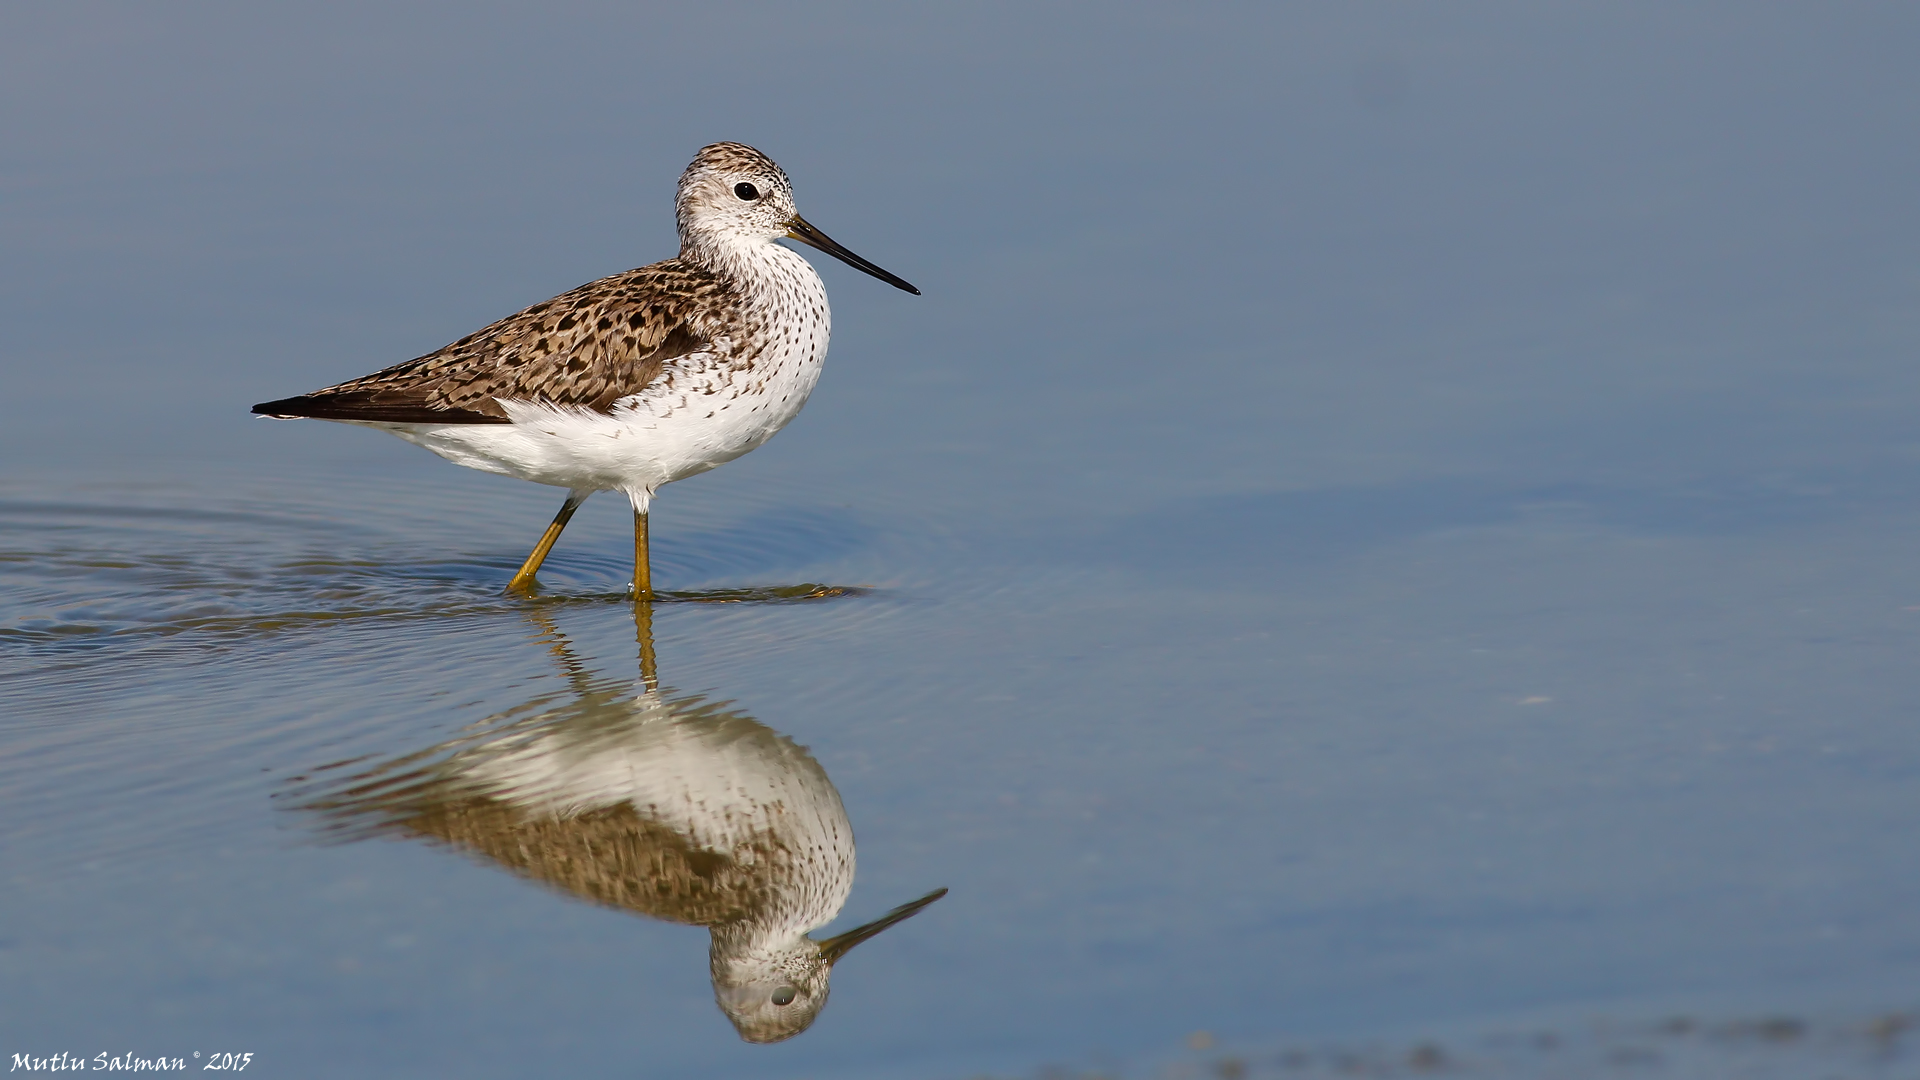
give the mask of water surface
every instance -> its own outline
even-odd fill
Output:
[[[1542,1075],[1660,1069],[1910,1073],[1919,966],[1920,447],[1912,433],[1920,307],[1911,18],[1892,9],[1569,7],[1546,13],[1472,4],[1446,14],[1376,10],[1022,15],[839,9],[751,24],[580,11],[588,36],[524,15],[127,15],[108,35],[48,12],[0,33],[8,86],[0,496],[0,1054],[251,1052],[271,1075],[944,1076],[1311,1069]],[[911,299],[830,265],[835,351],[808,411],[762,451],[661,493],[652,522],[659,587],[646,641],[627,602],[627,510],[605,495],[580,511],[528,600],[500,594],[561,495],[456,468],[371,431],[249,418],[245,408],[427,351],[529,301],[670,252],[669,185],[695,147],[718,137],[756,142],[792,171],[808,218],[927,289]],[[458,844],[382,828],[343,835],[323,787],[585,700],[640,701],[650,668],[669,699],[749,723],[829,777],[857,840],[857,876],[825,938],[942,886],[949,895],[848,955],[813,1026],[777,1046],[747,1045],[715,1004],[705,928],[600,903]],[[741,79],[714,90],[684,42],[743,33]],[[543,152],[501,154],[481,136],[538,128]],[[703,603],[820,585],[826,598]]]

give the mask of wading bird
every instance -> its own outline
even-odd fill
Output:
[[[634,598],[651,599],[647,522],[651,497],[662,485],[715,468],[760,446],[799,412],[817,382],[829,342],[829,308],[823,281],[808,261],[776,241],[798,240],[916,296],[920,290],[841,246],[798,215],[787,175],[771,159],[747,145],[722,142],[702,148],[679,180],[675,209],[681,250],[677,257],[594,281],[498,321],[433,353],[310,394],[257,404],[252,412],[275,418],[317,418],[382,428],[460,465],[568,489],[563,506],[507,587],[520,592],[533,587],[536,573],[578,505],[597,490],[623,491],[634,509]]]

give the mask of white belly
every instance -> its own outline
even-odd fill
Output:
[[[814,356],[790,357],[743,372],[726,372],[705,355],[690,356],[649,392],[616,403],[610,414],[529,402],[501,401],[513,421],[509,424],[451,425],[378,425],[457,464],[535,482],[584,491],[621,490],[642,507],[658,487],[711,469],[757,448],[798,414],[818,379],[821,363]]]

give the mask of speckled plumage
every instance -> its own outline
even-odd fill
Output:
[[[746,716],[700,699],[582,682],[578,698],[488,731],[332,780],[325,794],[305,804],[327,815],[338,836],[412,836],[428,839],[586,901],[662,920],[707,927],[711,935],[710,973],[717,1002],[748,1041],[771,1043],[808,1028],[828,999],[832,965],[846,949],[805,933],[834,919],[847,899],[855,874],[854,836],[841,799],[824,770],[804,748]],[[868,936],[899,918],[896,912],[853,933]]]
[[[641,393],[660,376],[669,363],[709,348],[717,336],[757,342],[765,329],[730,302],[732,290],[720,275],[677,258],[603,278],[521,311],[424,356],[303,396],[304,415],[330,419],[416,423],[510,423],[502,400],[535,401],[611,414],[616,401]]]
[[[825,284],[804,257],[774,241],[797,239],[909,292],[919,290],[839,246],[797,214],[785,171],[757,150],[734,142],[703,147],[681,177],[675,201],[681,253],[675,258],[600,279],[506,317],[433,353],[305,395],[255,405],[254,412],[278,418],[309,417],[379,427],[461,465],[569,489],[569,502],[514,582],[527,582],[578,502],[597,490],[619,490],[630,496],[636,517],[636,596],[644,589],[644,515],[658,487],[712,468],[759,447],[798,413],[817,382],[831,332]]]

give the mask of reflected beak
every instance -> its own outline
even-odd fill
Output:
[[[835,963],[855,946],[875,936],[886,929],[916,914],[922,909],[947,894],[948,890],[943,887],[923,897],[894,909],[878,919],[819,943],[821,954],[829,965]]]
[[[909,283],[848,250],[796,214],[791,218],[786,236],[824,252],[866,273],[914,295],[920,295],[920,290]]]

